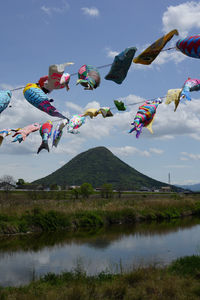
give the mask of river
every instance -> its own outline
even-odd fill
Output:
[[[176,219],[170,222],[163,222],[139,223],[132,225],[117,225],[106,228],[102,228],[96,231],[68,232],[53,232],[49,233],[7,236],[0,236],[0,286],[15,286],[24,285],[35,279],[49,272],[58,274],[62,272],[83,269],[89,274],[96,274],[102,271],[109,272],[117,272],[130,270],[139,266],[146,266],[151,264],[162,265],[168,264],[173,260],[179,257],[200,253],[200,218],[185,218],[183,219]]]

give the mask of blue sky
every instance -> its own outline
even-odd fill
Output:
[[[29,82],[37,82],[40,77],[48,74],[49,65],[71,61],[75,64],[66,68],[66,72],[75,73],[82,65],[87,64],[97,66],[112,63],[114,56],[128,47],[137,46],[136,56],[146,47],[163,35],[173,29],[178,29],[179,37],[174,37],[165,47],[175,46],[176,41],[180,38],[200,33],[200,2],[190,1],[186,2],[173,0],[154,1],[140,0],[105,0],[99,1],[85,0],[69,1],[61,0],[24,0],[14,1],[8,0],[2,2],[0,13],[1,40],[0,73],[0,89],[23,87]],[[11,142],[11,137],[7,137],[0,148],[0,177],[6,174],[12,175],[16,179],[23,178],[28,182],[48,175],[66,163],[76,155],[93,147],[105,146],[121,159],[142,173],[153,178],[164,182],[168,182],[168,175],[170,171],[172,184],[191,184],[200,182],[200,104],[200,92],[192,92],[192,101],[180,104],[175,114],[173,104],[167,105],[163,104],[159,105],[153,127],[153,136],[145,127],[139,139],[135,139],[135,134],[127,134],[139,105],[128,106],[127,112],[119,112],[113,108],[113,118],[103,119],[100,115],[93,119],[87,118],[86,123],[79,129],[80,133],[76,135],[69,134],[66,129],[57,148],[51,148],[49,153],[44,150],[38,155],[36,153],[41,142],[41,138],[38,132],[32,134],[21,144]],[[100,69],[101,83],[100,87],[92,91],[85,91],[80,85],[76,86],[77,76],[71,77],[69,92],[62,90],[53,91],[49,96],[55,100],[54,104],[58,110],[69,117],[74,114],[81,113],[87,108],[105,106],[113,107],[113,99],[119,99],[128,104],[167,95],[168,89],[181,88],[184,82],[189,76],[193,78],[200,78],[199,69],[200,60],[185,56],[177,50],[172,50],[161,53],[150,66],[132,64],[127,77],[121,85],[105,80],[104,76],[108,73],[109,68]],[[25,99],[22,90],[13,92],[11,103],[12,107],[5,110],[0,116],[0,128],[23,127],[34,122],[42,123],[50,119],[49,116],[30,105]]]

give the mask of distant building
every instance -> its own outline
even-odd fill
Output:
[[[139,190],[139,191],[144,192],[151,192],[152,190],[150,188],[146,187],[141,187]]]
[[[18,185],[17,189],[24,190],[34,191],[39,190],[49,190],[49,187],[45,186],[45,188],[43,185],[39,184],[25,184],[21,185]]]
[[[71,185],[73,186],[69,186],[68,189],[71,190],[78,188],[80,188],[80,186],[76,185]]]
[[[170,186],[163,186],[165,187],[161,187],[161,192],[171,192],[172,190]]]
[[[97,187],[96,186],[95,191],[102,191],[104,189],[101,187]]]
[[[158,193],[161,191],[158,189],[154,189],[153,192]]]

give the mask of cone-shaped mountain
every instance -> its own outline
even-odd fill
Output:
[[[149,177],[144,175],[128,165],[122,161],[106,148],[104,147],[96,147],[82,153],[76,156],[63,166],[51,174],[33,182],[46,185],[57,184],[62,186],[71,185],[80,185],[86,182],[90,183],[94,187],[101,187],[103,184],[108,183],[112,184],[114,188],[120,188],[124,190],[132,190],[137,189],[143,187],[153,188],[158,188],[162,186],[166,186],[166,184],[155,180]]]

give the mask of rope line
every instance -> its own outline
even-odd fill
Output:
[[[107,64],[105,65],[104,65],[96,67],[97,69],[101,69],[112,65],[113,64]],[[12,89],[9,91],[14,91],[19,90],[25,88],[25,86],[21,87],[20,87]],[[77,75],[78,75],[78,72],[77,72],[70,74],[70,77]]]
[[[14,91],[19,90],[25,88],[25,86],[21,87],[20,87],[12,89],[9,91]]]
[[[113,65],[111,64],[107,64],[105,65],[104,65],[96,67],[96,69],[100,69]],[[70,74],[70,76],[73,76],[78,75],[78,72]]]
[[[166,51],[173,49],[176,49],[176,46],[168,48],[167,49],[161,50],[161,52]]]
[[[100,69],[111,66],[113,64],[111,63],[109,64],[107,64],[96,67],[98,69]],[[174,47],[171,47],[160,51],[160,52],[167,51],[169,50],[176,49],[175,45]],[[25,88],[25,86],[21,87],[20,87],[12,89],[9,91],[14,91],[19,90]],[[73,76],[78,75],[78,72],[77,72],[70,74],[70,76]]]
[[[142,100],[144,101],[137,102],[136,103],[124,104],[127,106],[131,106],[136,105],[142,103],[146,102],[145,101],[146,100]],[[146,101],[154,101],[155,100],[159,98],[162,99],[166,98],[166,96],[161,96],[163,97],[158,97],[150,99],[147,99]],[[116,105],[115,107],[111,107],[110,109],[117,109]],[[161,104],[163,102],[162,100]]]

